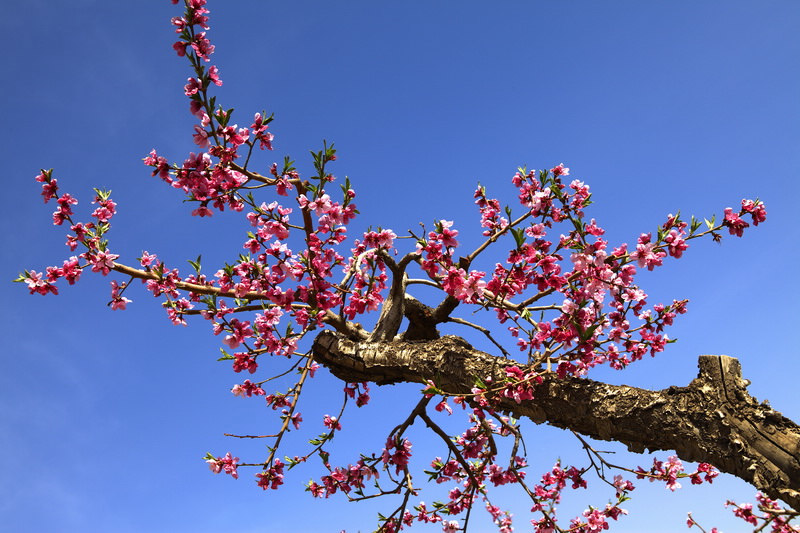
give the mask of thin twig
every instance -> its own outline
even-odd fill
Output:
[[[510,354],[504,349],[502,345],[495,340],[492,336],[489,330],[479,325],[472,323],[460,318],[454,317],[448,317],[446,322],[451,322],[471,327],[483,333],[503,354],[507,358],[511,358]]]

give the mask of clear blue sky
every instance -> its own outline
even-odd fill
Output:
[[[478,180],[504,199],[514,198],[508,180],[519,164],[541,169],[563,162],[595,193],[590,214],[608,229],[611,242],[633,242],[641,231],[652,231],[671,211],[706,216],[757,195],[768,205],[768,222],[739,239],[694,244],[682,259],[640,279],[654,302],[689,297],[690,311],[670,333],[681,339],[664,354],[608,379],[653,388],[687,384],[695,374],[699,353],[739,356],[753,393],[797,421],[800,417],[796,391],[800,351],[796,342],[800,229],[797,223],[800,163],[800,4],[794,1],[744,2],[482,2],[211,2],[213,39],[224,85],[217,93],[221,102],[248,117],[261,108],[275,113],[276,160],[289,153],[307,170],[306,153],[328,138],[340,150],[334,173],[352,179],[361,213],[353,229],[379,224],[401,233],[422,221],[454,219],[465,239],[479,232],[471,195]],[[202,252],[208,270],[240,252],[244,228],[236,218],[192,219],[180,196],[150,176],[140,160],[153,148],[179,160],[191,149],[192,118],[181,89],[188,74],[186,62],[174,56],[169,18],[180,12],[166,0],[127,2],[29,0],[7,4],[0,25],[4,59],[2,154],[6,182],[0,315],[6,332],[0,369],[0,532],[241,532],[371,530],[378,507],[309,499],[301,485],[319,472],[309,468],[287,478],[286,490],[264,495],[244,470],[239,481],[209,473],[201,460],[206,451],[257,460],[266,455],[262,445],[225,439],[221,434],[269,432],[261,402],[233,398],[228,391],[240,378],[216,360],[218,343],[204,323],[180,329],[168,324],[156,300],[139,290],[126,313],[107,309],[108,279],[88,275],[57,297],[29,296],[23,286],[9,283],[20,270],[59,264],[67,255],[63,229],[53,227],[32,176],[52,166],[63,188],[88,203],[93,185],[112,189],[120,210],[110,235],[114,249],[130,264],[146,248],[178,267]],[[735,480],[719,481],[710,489],[690,487],[673,495],[660,486],[640,486],[616,531],[680,531],[687,512],[728,532],[743,530],[721,506],[726,498],[753,500],[754,489]],[[361,438],[379,450],[386,431],[416,401],[411,387],[374,391],[374,404],[338,439],[341,463],[354,460]],[[580,459],[577,445],[548,428],[530,428],[538,476],[559,456]],[[327,411],[340,386],[324,377],[306,408],[308,420]],[[608,493],[574,494],[563,507],[580,512],[587,503],[605,504]],[[527,524],[524,501],[509,495],[520,532]],[[436,453],[419,444],[420,458]],[[632,465],[649,463],[647,457],[628,459]],[[422,493],[428,503],[442,494]]]

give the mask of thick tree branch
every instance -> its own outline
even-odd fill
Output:
[[[534,389],[535,399],[518,403],[504,398],[498,409],[534,421],[572,430],[596,439],[619,441],[633,451],[674,450],[683,460],[707,462],[748,482],[772,498],[780,499],[800,511],[800,427],[765,403],[761,404],[746,392],[747,381],[742,379],[738,360],[725,356],[700,356],[698,377],[687,386],[654,391],[627,386],[615,386],[587,379],[548,377]],[[441,389],[454,394],[469,395],[476,378],[491,376],[498,382],[504,377],[503,369],[514,361],[493,356],[475,349],[461,338],[450,336],[425,341],[355,342],[326,330],[318,335],[313,348],[314,358],[329,368],[334,375],[348,382],[371,381],[379,384],[432,381]]]

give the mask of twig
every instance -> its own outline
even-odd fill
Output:
[[[460,318],[454,317],[448,317],[446,321],[471,327],[483,333],[494,345],[498,347],[505,357],[510,359],[511,357],[509,353],[504,349],[502,345],[497,342],[492,336],[489,330],[479,325],[472,323]]]

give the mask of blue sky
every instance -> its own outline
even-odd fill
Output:
[[[246,120],[257,110],[275,112],[276,149],[263,165],[291,153],[302,171],[311,167],[304,155],[327,138],[340,150],[334,173],[352,179],[361,213],[352,230],[380,225],[401,232],[436,219],[454,220],[466,243],[480,234],[471,195],[478,180],[506,202],[514,199],[509,179],[520,164],[542,169],[563,162],[595,193],[589,214],[605,227],[612,243],[631,242],[675,212],[708,216],[756,195],[766,202],[769,220],[740,239],[726,236],[721,245],[695,241],[685,257],[639,279],[654,302],[689,297],[691,307],[670,333],[680,339],[663,354],[621,373],[597,375],[615,382],[654,388],[687,384],[695,375],[697,354],[727,354],[740,358],[752,393],[798,421],[800,414],[795,390],[799,356],[796,340],[800,232],[796,221],[800,159],[800,44],[796,36],[800,7],[795,1],[747,2],[507,2],[493,6],[477,2],[402,3],[212,2],[212,37],[224,85],[216,94]],[[207,450],[257,460],[266,454],[261,443],[231,441],[221,434],[270,431],[261,402],[232,398],[228,391],[239,379],[218,358],[218,343],[205,324],[171,327],[155,299],[137,290],[128,311],[112,312],[106,305],[109,280],[89,275],[56,297],[29,296],[23,286],[7,283],[22,270],[58,264],[67,256],[63,229],[53,227],[32,176],[52,166],[62,186],[88,204],[92,186],[111,188],[120,210],[110,235],[113,248],[129,263],[147,249],[179,267],[202,252],[208,270],[237,255],[244,239],[244,226],[234,217],[194,220],[178,194],[151,177],[140,160],[153,148],[179,161],[191,150],[192,118],[181,90],[189,71],[169,47],[175,38],[168,21],[179,11],[167,1],[118,2],[33,0],[6,5],[0,33],[6,53],[2,145],[7,201],[2,213],[2,321],[7,332],[0,369],[0,522],[7,531],[235,532],[371,530],[379,506],[310,500],[301,485],[320,472],[309,468],[287,478],[285,490],[264,495],[244,473],[239,481],[211,475],[200,460]],[[731,479],[673,494],[658,486],[640,486],[615,532],[682,528],[686,510],[728,532],[743,530],[722,507],[725,499],[752,500],[753,488]],[[349,419],[353,430],[337,437],[340,462],[353,461],[362,443],[379,449],[387,430],[415,403],[414,386],[374,390],[374,404]],[[578,445],[552,429],[531,427],[537,477],[559,457],[580,459]],[[303,412],[307,421],[333,409],[341,387],[323,376]],[[579,513],[588,503],[605,504],[608,493],[574,494],[562,507]],[[509,493],[519,532],[527,523],[524,501]],[[417,454],[425,460],[438,453],[420,440]],[[630,458],[630,465],[649,463],[649,458]],[[441,493],[422,493],[428,503]]]

